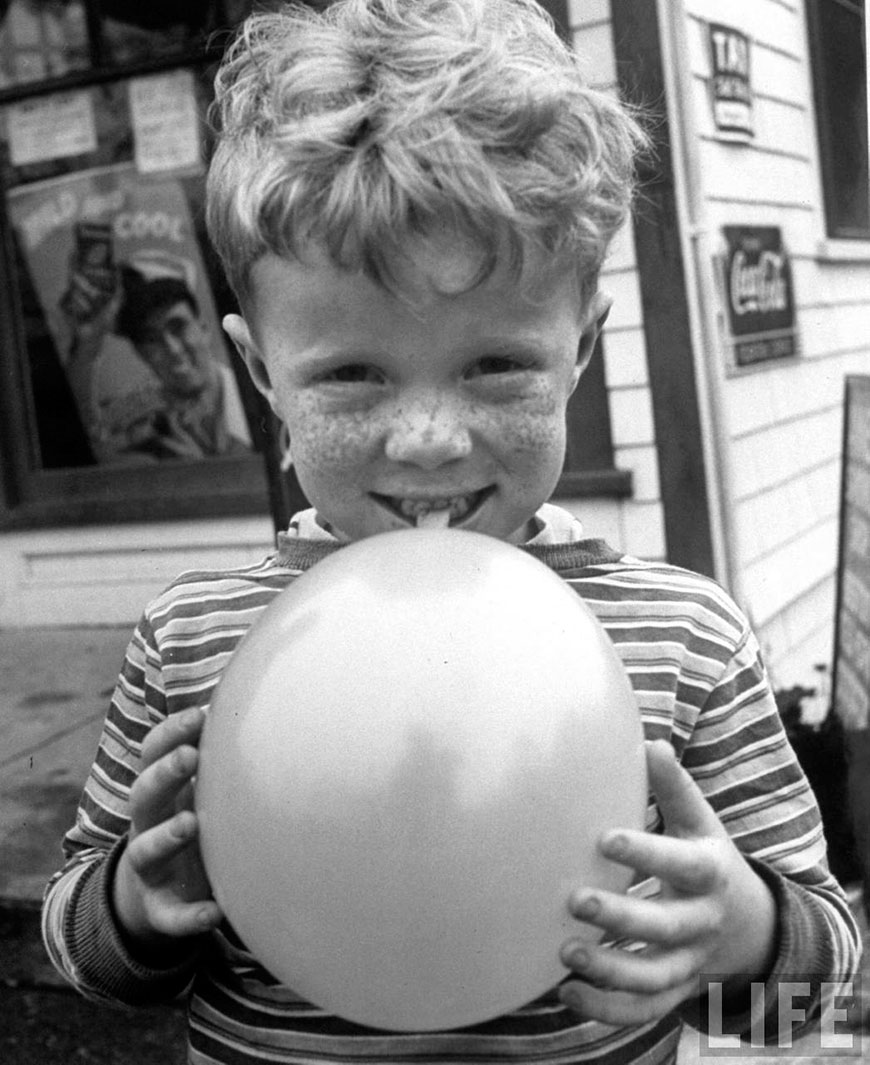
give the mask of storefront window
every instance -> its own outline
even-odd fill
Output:
[[[0,179],[2,183],[4,246],[0,351],[7,388],[1,400],[7,514],[50,522],[215,514],[268,509],[263,457],[273,432],[268,413],[235,364],[219,323],[232,304],[205,235],[203,220],[204,172],[208,152],[206,114],[219,47],[252,4],[202,0],[185,4],[156,0],[146,5],[130,0],[14,0],[0,8]]]
[[[251,0],[185,0],[184,4],[173,0],[99,0],[11,0],[0,4],[0,88],[63,77],[77,71],[129,66],[174,56],[189,56],[201,50],[211,35],[235,25],[252,9]]]

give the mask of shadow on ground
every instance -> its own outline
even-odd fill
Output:
[[[0,907],[0,1053],[2,1065],[181,1065],[186,1060],[186,1024],[183,1010],[176,1007],[124,1010],[89,1002],[62,982],[44,955],[39,934],[39,911]]]

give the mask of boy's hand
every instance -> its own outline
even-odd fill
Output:
[[[192,782],[197,766],[197,745],[204,721],[204,713],[194,709],[169,717],[150,732],[143,745],[144,768],[131,789],[130,801],[131,823],[127,845],[118,863],[112,890],[116,918],[134,946],[160,957],[160,949],[169,946],[167,940],[198,935],[219,924],[222,914],[213,899],[201,860],[197,840],[197,819],[193,810]]]
[[[577,976],[561,986],[562,1001],[585,1018],[620,1025],[640,1024],[664,1016],[683,1001],[699,993],[699,974],[733,974],[734,980],[725,984],[726,996],[740,994],[753,978],[763,978],[772,966],[775,946],[776,904],[768,888],[744,859],[689,774],[678,764],[671,746],[662,740],[646,745],[649,780],[664,820],[665,836],[631,830],[613,830],[604,835],[599,846],[604,856],[635,869],[641,876],[657,876],[662,882],[662,897],[644,900],[601,890],[579,889],[568,903],[575,918],[603,929],[608,939],[627,937],[648,943],[646,950],[634,952],[571,940],[562,946],[561,960]]]

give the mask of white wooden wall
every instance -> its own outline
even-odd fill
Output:
[[[764,364],[751,371],[727,375],[724,385],[724,404],[731,441],[732,482],[730,492],[743,597],[763,646],[776,686],[814,682],[813,665],[831,663],[837,546],[843,380],[847,373],[870,373],[870,243],[826,240],[803,0],[686,0],[687,32],[707,227],[717,233],[724,224],[779,225],[792,261],[801,352],[797,362]],[[750,36],[755,136],[750,147],[717,142],[708,95],[709,62],[707,21],[729,24]],[[724,346],[711,357],[727,358]]]
[[[642,317],[639,278],[635,259],[633,235],[629,224],[617,238],[602,275],[601,286],[615,299],[604,335],[605,366],[616,466],[633,472],[634,490],[631,500],[602,500],[558,501],[579,514],[589,534],[604,536],[614,547],[645,558],[663,559],[666,555],[652,409]],[[569,15],[576,49],[581,58],[589,83],[598,89],[616,92],[616,73],[609,0],[570,0]]]
[[[242,565],[259,561],[275,545],[270,518],[236,518],[217,521],[191,521],[175,523],[122,524],[7,533],[0,537],[0,628],[133,625],[146,604],[184,570]]]

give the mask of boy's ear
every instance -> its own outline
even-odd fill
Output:
[[[246,322],[239,314],[228,314],[223,319],[222,324],[225,331],[232,341],[247,368],[251,378],[258,391],[266,398],[273,410],[275,409],[275,399],[274,392],[265,362]]]
[[[595,345],[609,314],[613,302],[611,297],[602,292],[596,292],[585,309],[584,318],[584,323],[579,342],[572,387],[572,391],[577,385],[592,356]]]

